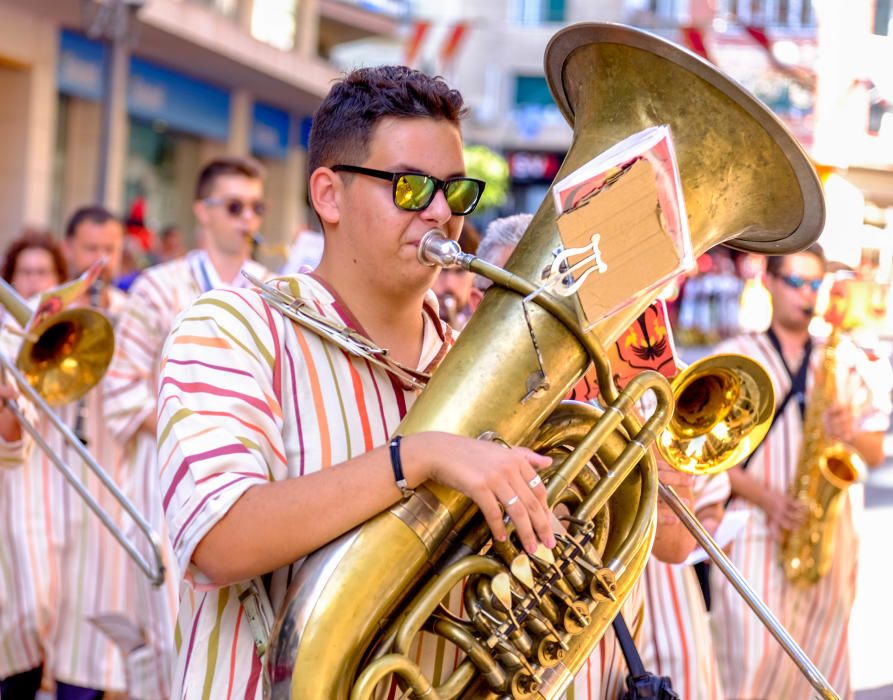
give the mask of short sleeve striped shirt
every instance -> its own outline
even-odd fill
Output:
[[[292,323],[266,305],[256,291],[229,289],[206,293],[179,317],[163,351],[158,414],[159,466],[164,506],[176,555],[185,577],[177,629],[178,658],[174,681],[174,697],[261,698],[260,668],[249,627],[234,587],[211,587],[190,561],[196,546],[246,490],[257,483],[299,477],[351,459],[387,442],[416,396],[386,371],[344,351],[314,333]],[[280,288],[309,302],[317,313],[358,328],[347,310],[321,282],[303,274],[277,280]],[[450,331],[437,318],[433,306],[426,303],[423,348],[419,369],[429,369],[439,362],[453,340]],[[272,606],[277,609],[301,561],[273,572],[269,590]]]

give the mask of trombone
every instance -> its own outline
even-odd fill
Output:
[[[154,561],[150,564],[130,541],[70,468],[50,447],[38,430],[12,399],[4,401],[20,425],[58,468],[65,478],[153,584],[160,587],[164,580],[164,567],[159,536],[121,491],[72,431],[51,408],[76,400],[85,394],[99,382],[111,360],[114,348],[114,334],[111,324],[103,314],[90,308],[62,309],[41,321],[26,333],[15,362],[0,351],[0,363],[15,381],[21,391],[49,420],[149,540]],[[16,291],[4,280],[0,279],[0,303],[22,327],[26,328],[32,316],[30,309]]]

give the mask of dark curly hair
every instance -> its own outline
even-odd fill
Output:
[[[462,96],[458,91],[450,88],[442,78],[429,76],[419,71],[403,66],[380,66],[354,70],[335,84],[314,114],[309,140],[308,158],[309,172],[313,173],[317,168],[342,163],[360,164],[366,159],[374,128],[380,120],[387,117],[408,118],[425,117],[446,120],[457,125],[465,112]]]
[[[56,240],[50,232],[37,229],[25,229],[22,235],[12,241],[5,252],[0,275],[6,281],[11,283],[16,270],[16,266],[19,258],[24,251],[32,249],[43,249],[51,256],[56,274],[60,283],[66,280],[68,276],[66,261]]]
[[[785,259],[788,255],[776,255],[778,256],[769,255],[766,261],[766,273],[773,276],[778,276],[780,272]],[[821,264],[824,269],[828,265],[822,247],[817,243],[813,243],[801,252],[813,255]]]

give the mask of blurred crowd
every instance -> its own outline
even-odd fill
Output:
[[[275,274],[252,260],[263,240],[259,233],[265,209],[263,169],[250,159],[223,158],[208,163],[197,178],[194,206],[196,232],[188,237],[174,226],[156,232],[147,227],[144,202],[136,200],[125,218],[92,203],[72,212],[62,232],[28,229],[7,246],[1,274],[20,296],[30,300],[103,262],[102,272],[74,303],[102,310],[115,325],[116,353],[105,381],[81,400],[58,410],[156,529],[163,534],[162,558],[169,575],[162,589],[151,588],[38,452],[30,453],[30,469],[0,470],[0,495],[15,526],[2,529],[6,604],[0,607],[0,631],[7,640],[21,638],[13,652],[0,655],[0,688],[6,697],[32,697],[38,688],[55,688],[60,698],[168,697],[176,611],[191,601],[176,594],[182,568],[170,547],[157,475],[156,408],[161,350],[178,314],[209,289],[248,287],[244,272],[261,281],[282,274],[313,272],[323,252],[321,233],[300,231]],[[771,370],[777,398],[792,393],[798,366],[809,372],[816,309],[834,307],[827,271],[869,283],[867,295],[847,302],[862,313],[836,317],[850,340],[840,380],[843,396],[829,398],[827,433],[858,445],[871,465],[884,459],[876,440],[886,429],[890,408],[890,368],[887,358],[872,354],[884,332],[887,290],[868,254],[858,270],[839,270],[817,250],[771,259],[719,249],[700,257],[696,268],[667,289],[668,321],[680,346],[717,346],[761,358]],[[727,585],[713,573],[711,587],[722,608],[709,614],[693,568],[684,562],[692,547],[665,503],[660,503],[656,542],[643,579],[622,608],[647,667],[671,681],[682,697],[720,700],[724,697],[805,697],[809,691],[791,664],[775,667],[770,685],[763,668],[781,657],[763,629],[755,626]],[[750,471],[692,477],[660,464],[661,480],[674,485],[712,533],[718,530],[726,507],[750,518],[733,534],[734,552],[790,628],[804,642],[812,643],[805,613],[831,603],[822,639],[843,637],[853,596],[854,534],[848,500],[841,521],[849,557],[806,593],[783,579],[771,539],[802,521],[804,507],[788,492],[800,440],[787,441],[804,430],[795,400],[777,420],[786,422],[757,454]],[[493,282],[462,269],[444,269],[432,287],[442,321],[460,332],[475,312]],[[461,249],[497,266],[505,265],[532,219],[528,214],[495,219],[482,234],[472,221],[465,221],[458,238]],[[596,653],[602,655],[598,691],[592,691],[594,673],[580,675],[575,697],[619,697],[628,667],[610,631]],[[838,645],[810,645],[808,653],[835,672],[834,683],[850,697],[849,674]],[[83,584],[97,595],[71,598],[69,577],[84,575],[84,560],[103,573],[101,587],[93,579]],[[599,404],[592,372],[571,393],[576,398]],[[4,318],[5,346],[20,342],[19,318]],[[759,642],[744,650],[732,638],[743,628]],[[60,455],[70,449],[53,441]],[[850,402],[844,416],[839,402]]]

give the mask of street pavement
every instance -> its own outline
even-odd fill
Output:
[[[865,509],[856,518],[860,536],[860,553],[857,597],[850,626],[852,677],[857,700],[893,700],[893,585],[893,558],[891,554],[891,538],[893,534],[893,433],[889,433],[885,444],[887,459],[883,466],[871,472],[865,486]]]

